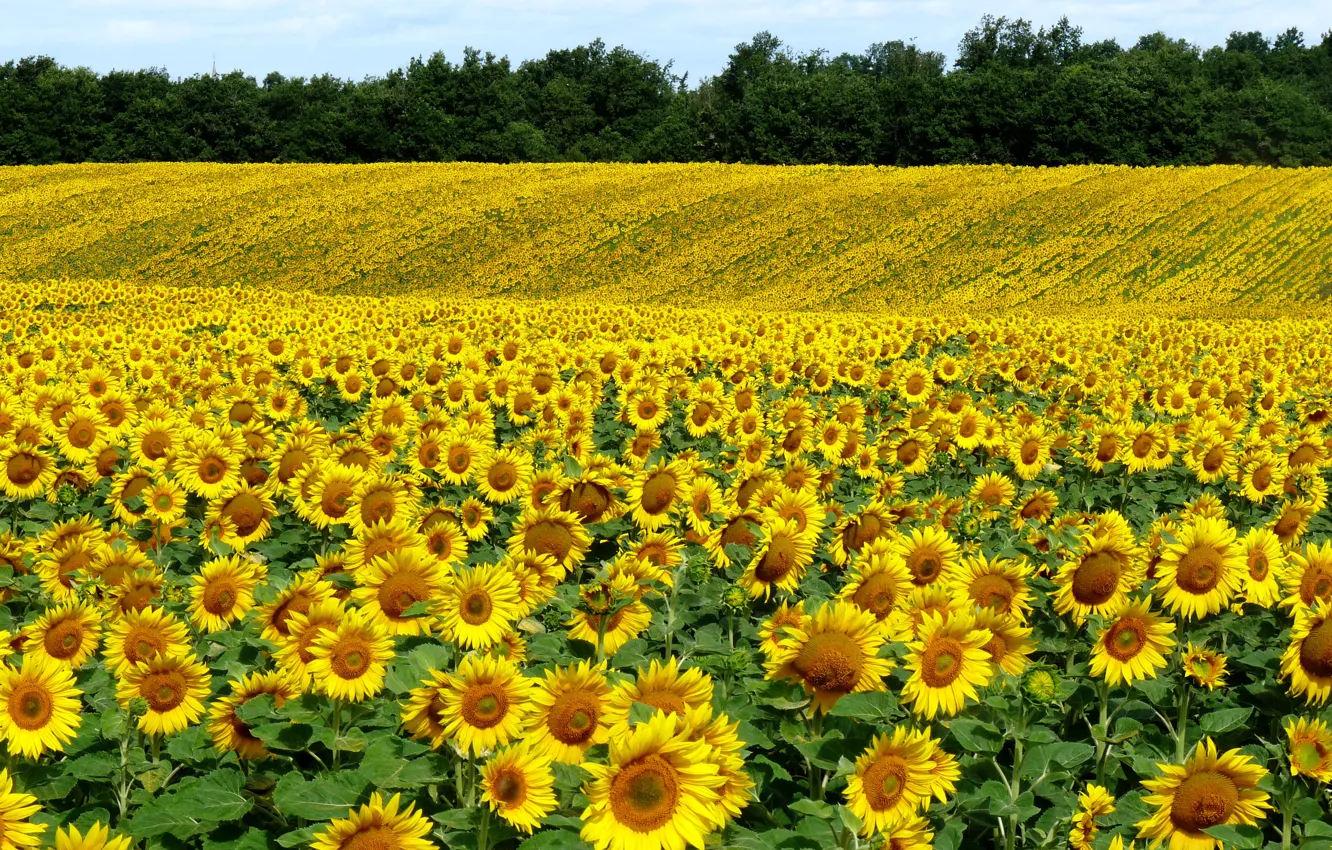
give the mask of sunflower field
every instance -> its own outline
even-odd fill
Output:
[[[0,362],[0,848],[73,850],[538,850],[1114,848],[1332,848],[1332,526],[1327,509],[1332,447],[1332,330],[1318,318],[1186,318],[1173,315],[905,314],[618,305],[607,299],[502,300],[420,293],[374,298],[255,286],[191,287],[71,279],[3,284]]]

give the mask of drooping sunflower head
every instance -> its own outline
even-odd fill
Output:
[[[208,732],[218,753],[236,752],[241,759],[256,760],[267,758],[270,754],[261,741],[238,714],[236,710],[253,698],[263,695],[272,696],[275,707],[280,708],[288,700],[300,695],[301,689],[285,671],[252,672],[230,683],[231,694],[214,702],[209,711]]]
[[[1182,665],[1187,676],[1200,686],[1213,690],[1218,686],[1224,685],[1227,672],[1227,660],[1225,656],[1204,646],[1196,646],[1190,642],[1182,659]]]

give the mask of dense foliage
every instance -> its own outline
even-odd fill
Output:
[[[0,816],[6,847],[69,850],[432,850],[440,848],[556,850],[1054,848],[1329,850],[1332,767],[1332,526],[1327,513],[1332,339],[1324,322],[932,317],[615,307],[569,299],[538,304],[415,296],[374,299],[238,288],[232,292],[66,281],[4,286],[0,360]]]
[[[919,169],[699,164],[522,164],[232,165],[171,163],[0,168],[0,279],[117,278],[186,284],[235,282],[353,294],[386,294],[432,289],[453,296],[580,297],[615,303],[715,303],[771,309],[845,307],[901,313],[1031,308],[1047,312],[1153,310],[1220,316],[1323,309],[1332,284],[1332,170],[1223,166],[1182,168],[949,166]]]
[[[736,47],[722,72],[691,87],[666,64],[597,41],[513,66],[508,59],[470,49],[456,62],[437,53],[379,77],[352,83],[326,75],[307,79],[270,74],[261,81],[238,72],[173,80],[161,69],[96,73],[36,56],[0,66],[0,164],[112,161],[326,162],[429,161],[718,161],[787,164],[1091,163],[1152,164],[1257,163],[1287,165],[1332,164],[1332,33],[1311,45],[1294,29],[1270,39],[1257,32],[1231,34],[1224,46],[1203,49],[1155,32],[1126,49],[1110,40],[1088,44],[1067,20],[1037,31],[1026,21],[987,17],[963,38],[951,69],[943,56],[895,40],[872,45],[863,54],[791,53],[768,32]]]

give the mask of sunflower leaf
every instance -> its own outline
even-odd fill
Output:
[[[1204,732],[1212,735],[1216,735],[1236,729],[1242,726],[1252,713],[1252,707],[1225,709],[1210,712],[1202,716],[1200,724]]]

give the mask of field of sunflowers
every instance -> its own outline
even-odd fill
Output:
[[[1332,525],[1327,508],[1332,448],[1332,330],[1319,318],[1183,318],[1148,299],[1132,314],[785,311],[622,303],[588,294],[545,300],[483,299],[428,292],[374,298],[251,285],[179,287],[120,279],[30,280],[0,285],[0,848],[76,850],[538,850],[1114,848],[1332,850]],[[93,216],[45,226],[54,237],[100,226]],[[1272,212],[1271,227],[1313,228],[1306,216]],[[8,275],[29,256],[5,246]],[[27,172],[56,179],[78,167]]]
[[[686,308],[719,302],[752,309],[965,310],[1021,307],[1072,314],[1114,306],[1130,314],[1144,301],[1162,316],[1182,310],[1221,317],[1317,308],[1332,288],[1332,168],[1278,169],[1232,166],[1192,168],[950,166],[926,168],[802,166],[567,164],[230,165],[161,163],[0,169],[0,280],[125,279],[187,284],[244,282],[279,288],[371,295],[436,288],[453,297],[534,297],[664,303]]]

